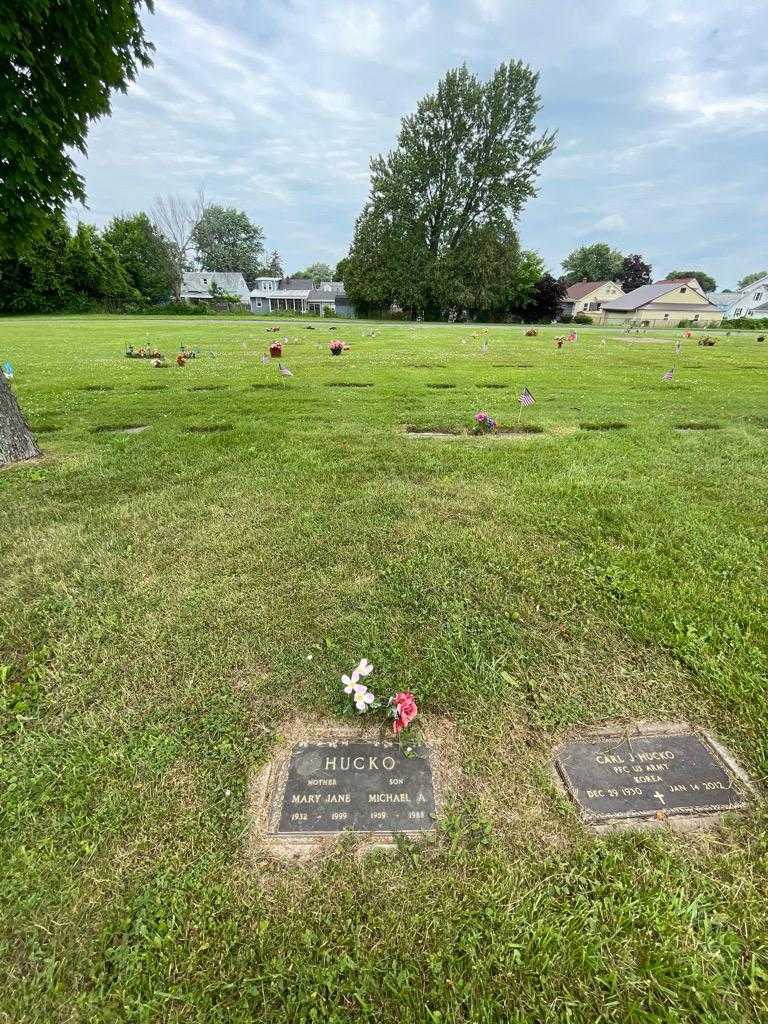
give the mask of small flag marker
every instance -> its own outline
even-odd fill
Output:
[[[519,402],[522,407],[526,407],[531,406],[535,404],[535,400],[533,396],[530,392],[527,387],[525,387],[519,397]]]
[[[674,372],[674,367],[665,372],[662,378],[662,381],[669,382],[673,380]]]
[[[281,363],[278,363],[279,371],[282,376],[290,378],[294,376],[293,372],[288,368]]]

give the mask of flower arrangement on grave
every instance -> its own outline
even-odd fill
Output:
[[[497,422],[487,413],[483,411],[478,411],[473,418],[472,432],[477,435],[492,433],[496,431],[497,427]]]
[[[338,339],[334,339],[330,342],[329,347],[330,351],[333,356],[337,356],[341,354],[344,350],[344,342]]]
[[[278,358],[282,356],[282,345],[279,341],[275,341],[271,343],[269,348],[270,356],[273,358]]]
[[[529,328],[525,333],[526,338],[527,337],[535,337],[539,334],[535,328]]]
[[[399,736],[401,732],[409,727],[418,714],[418,709],[413,694],[407,691],[397,693],[387,699],[378,698],[362,680],[368,678],[373,671],[373,665],[363,657],[350,675],[342,674],[341,681],[344,694],[350,698],[353,707],[361,715],[370,712],[384,711],[392,723],[392,730],[395,736]]]

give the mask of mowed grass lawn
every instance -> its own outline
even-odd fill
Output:
[[[52,318],[1,321],[0,359],[14,363],[16,392],[46,454],[41,462],[0,472],[0,662],[3,673],[0,1021],[17,1022],[474,1022],[764,1022],[768,1013],[768,818],[763,808],[691,838],[667,832],[589,835],[551,781],[552,746],[581,725],[611,719],[686,719],[713,730],[761,785],[768,776],[765,512],[768,462],[768,348],[751,335],[722,335],[713,349],[686,340],[672,384],[660,380],[673,361],[673,332],[628,341],[612,328],[580,329],[577,345],[556,352],[552,328],[526,339],[521,328],[455,326],[280,323],[291,381],[259,360],[271,338],[261,321]],[[425,716],[449,720],[463,777],[433,839],[360,858],[352,840],[306,868],[248,856],[247,789],[290,719],[334,716],[339,710],[339,676],[365,655],[383,692],[412,688]],[[404,426],[462,428],[479,408],[514,424],[523,385],[537,398],[522,418],[544,433],[508,439],[412,439]],[[182,342],[202,351],[184,370],[124,359],[124,346],[150,342],[172,358]],[[332,359],[326,346],[336,335],[352,350]],[[130,435],[97,428],[140,425],[150,428]],[[680,431],[686,422],[718,428]]]

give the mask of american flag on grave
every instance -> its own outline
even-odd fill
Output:
[[[282,376],[290,378],[294,376],[293,372],[289,368],[285,366],[281,363],[278,363],[279,371]]]
[[[674,372],[674,367],[665,372],[661,381],[668,382],[673,380]]]
[[[526,386],[519,397],[519,401],[520,405],[525,407],[535,405],[535,400],[533,396]]]

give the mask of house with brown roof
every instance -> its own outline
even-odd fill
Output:
[[[603,305],[604,322],[612,324],[627,323],[650,326],[677,326],[680,321],[688,321],[705,326],[714,326],[722,322],[723,312],[709,301],[695,278],[684,279],[660,281],[649,285],[642,286]]]
[[[561,306],[561,314],[566,315],[575,315],[580,313],[590,316],[595,323],[601,323],[603,319],[602,306],[607,301],[611,301],[623,295],[623,291],[620,285],[612,281],[581,281],[572,285],[567,289],[565,298]]]

